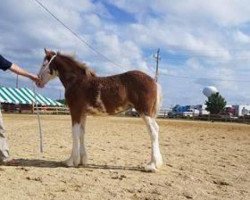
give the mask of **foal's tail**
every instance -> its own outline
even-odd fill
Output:
[[[161,85],[157,83],[156,82],[157,88],[156,100],[153,108],[154,117],[157,117],[158,112],[161,106],[162,100],[162,92]]]

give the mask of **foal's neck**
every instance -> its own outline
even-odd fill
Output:
[[[58,75],[60,80],[65,88],[65,89],[69,88],[73,85],[78,84],[81,80],[77,74],[72,72],[59,72],[62,70],[57,70],[59,71]]]
[[[88,69],[85,69],[85,70],[75,65],[73,64],[75,63],[68,62],[62,59],[61,59],[57,61],[59,62],[57,63],[56,63],[58,67],[58,74],[59,78],[63,85],[64,85],[65,89],[70,88],[71,88],[72,85],[79,85],[85,80],[87,83],[89,79],[86,70]]]

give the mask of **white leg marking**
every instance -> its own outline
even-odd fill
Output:
[[[70,167],[75,166],[75,167],[79,165],[80,163],[80,139],[81,129],[81,125],[77,123],[73,125],[72,130],[73,144],[72,151],[71,155],[69,159],[65,161],[65,164]]]
[[[158,168],[162,165],[163,161],[162,160],[162,156],[160,152],[159,144],[159,140],[158,135],[159,127],[154,118],[152,118],[148,116],[142,116],[146,124],[150,135],[151,141],[152,150],[151,151],[151,160],[145,168],[146,171],[150,171],[155,172],[157,168]]]
[[[153,124],[154,127],[157,133],[159,133],[159,126],[154,118],[152,118]]]
[[[80,142],[80,164],[85,165],[87,164],[87,155],[85,146],[85,142],[84,138],[85,134],[85,127],[86,117],[82,117],[81,123],[81,127]]]

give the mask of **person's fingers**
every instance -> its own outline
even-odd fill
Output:
[[[35,75],[31,75],[31,79],[36,82],[40,81],[39,77]]]

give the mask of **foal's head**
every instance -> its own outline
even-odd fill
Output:
[[[44,87],[47,82],[52,79],[56,77],[57,76],[57,72],[55,64],[53,61],[56,59],[57,53],[53,52],[54,51],[49,51],[45,49],[44,48],[45,54],[42,65],[38,74],[38,76],[40,79],[40,80],[37,84],[38,87]]]
[[[44,87],[47,82],[53,79],[59,74],[59,76],[63,74],[66,75],[70,76],[70,75],[80,80],[80,79],[94,77],[96,76],[94,72],[89,69],[88,68],[85,63],[81,63],[75,60],[72,56],[60,54],[59,52],[55,53],[54,51],[49,51],[45,49],[45,56],[40,70],[38,76],[40,78],[40,82],[36,83],[38,87]]]

